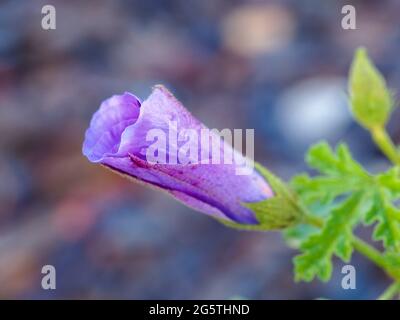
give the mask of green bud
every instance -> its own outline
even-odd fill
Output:
[[[371,129],[375,127],[383,127],[388,120],[393,106],[393,99],[391,94],[387,88],[385,80],[378,70],[370,60],[365,49],[360,47],[356,52],[351,67],[349,85],[350,103],[352,112],[356,120],[362,125],[368,129]]]

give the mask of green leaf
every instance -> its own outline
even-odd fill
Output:
[[[333,210],[320,232],[312,235],[302,243],[301,248],[302,254],[294,258],[295,268],[295,277],[296,281],[304,280],[305,281],[310,281],[316,276],[323,281],[329,281],[332,271],[332,256],[335,254],[344,260],[349,261],[353,249],[351,245],[352,231],[354,226],[365,211],[368,211],[371,204],[366,193],[362,192],[356,192],[350,196]]]
[[[377,180],[380,186],[384,188],[389,192],[390,192],[390,196],[392,200],[399,199],[400,197],[400,167],[397,166],[393,168],[382,174],[378,175]]]
[[[346,230],[345,234],[340,236],[337,243],[335,251],[335,254],[345,262],[349,262],[351,258],[353,251],[353,247],[351,242],[352,232],[349,231],[351,230]]]
[[[319,176],[298,175],[292,179],[292,185],[309,211],[315,216],[324,217],[326,221],[322,230],[317,234],[314,229],[300,229],[301,225],[288,230],[286,238],[288,242],[300,246],[302,254],[295,258],[295,272],[297,280],[311,281],[316,276],[325,281],[329,280],[332,267],[332,256],[336,255],[344,261],[349,261],[353,252],[352,241],[352,230],[360,220],[368,224],[375,224],[373,235],[374,240],[383,242],[385,248],[395,251],[400,251],[400,211],[394,204],[400,197],[400,167],[393,168],[386,172],[375,176],[370,175],[362,166],[353,159],[347,147],[341,143],[334,152],[327,143],[323,142],[311,147],[306,157],[309,165],[320,172]],[[341,203],[343,195],[347,197],[345,201]]]
[[[349,261],[353,252],[352,239],[354,226],[365,216],[371,205],[369,198],[371,186],[374,186],[374,178],[357,162],[353,159],[347,146],[341,143],[334,152],[326,142],[322,142],[311,147],[306,157],[307,163],[313,168],[319,171],[320,175],[313,177],[304,174],[295,177],[292,181],[292,186],[298,193],[302,201],[313,215],[327,216],[323,228],[318,233],[308,230],[308,234],[302,233],[297,233],[297,240],[303,253],[295,258],[295,280],[311,281],[316,276],[325,282],[330,279],[332,268],[332,258],[334,254],[344,261]],[[293,234],[296,235],[296,229],[292,228],[292,234],[288,232],[288,240],[293,240]],[[340,196],[347,196],[344,201],[340,202]]]
[[[356,179],[349,178],[344,180],[340,176],[336,177],[331,177],[319,176],[311,178],[307,175],[298,175],[292,179],[292,185],[295,190],[297,190],[304,202],[308,205],[318,202],[322,204],[327,204],[331,203],[334,199],[340,195],[359,189],[360,181]]]
[[[302,223],[286,229],[283,234],[284,238],[287,243],[289,247],[297,249],[300,247],[302,242],[312,234],[315,234],[318,230],[317,228],[308,224],[304,224]]]
[[[363,220],[368,225],[376,223],[373,234],[373,239],[376,241],[382,241],[384,247],[391,250],[393,249],[400,250],[400,210],[394,205],[394,201],[398,200],[400,196],[400,168],[395,167],[377,176],[375,185],[371,187],[373,191],[372,197],[373,203],[371,210],[367,212]]]
[[[335,153],[326,142],[322,142],[311,147],[305,159],[311,167],[316,169],[323,174],[312,178],[305,174],[299,175],[293,178],[291,183],[293,188],[297,191],[304,203],[309,206],[316,202],[327,205],[340,195],[345,194],[363,189],[366,185],[370,185],[372,179],[368,173],[353,159],[346,145],[340,143]]]
[[[360,47],[356,52],[351,66],[349,84],[350,103],[352,112],[355,118],[360,124],[369,129],[376,127],[381,127],[385,125],[390,115],[393,105],[393,98],[386,85],[385,79],[370,60],[365,49]]]
[[[326,142],[321,142],[311,147],[306,157],[307,163],[313,168],[328,176],[338,176],[349,175],[363,178],[368,177],[368,175],[361,165],[354,161],[348,147],[342,143],[338,145],[335,153]]]
[[[373,234],[373,239],[376,241],[382,241],[385,248],[393,249],[394,248],[400,250],[400,210],[394,206],[391,200],[390,191],[380,188],[374,192],[373,199],[373,205],[370,211],[366,213],[364,220],[367,225],[376,222]]]

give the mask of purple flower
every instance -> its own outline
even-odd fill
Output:
[[[163,164],[147,161],[146,151],[154,141],[149,141],[147,135],[150,129],[170,130],[171,120],[177,124],[175,130],[190,129],[195,132],[199,132],[206,127],[193,117],[173,95],[162,86],[156,86],[150,96],[142,104],[137,97],[130,93],[113,96],[102,103],[99,110],[93,115],[90,126],[86,132],[83,148],[83,154],[92,162],[101,164],[117,172],[166,191],[175,198],[192,208],[215,217],[243,224],[257,224],[258,222],[253,212],[244,206],[243,202],[258,202],[273,196],[273,192],[267,182],[254,169],[247,175],[239,175],[235,173],[240,163],[236,161],[231,164],[215,164],[189,163]],[[173,148],[167,144],[166,148],[158,150],[159,154],[165,153],[167,159],[172,159]],[[229,146],[222,144],[230,152],[236,152]],[[199,148],[197,143],[189,146]]]

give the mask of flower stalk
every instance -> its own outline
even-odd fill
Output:
[[[387,158],[395,165],[400,165],[400,155],[399,155],[395,146],[387,132],[385,128],[381,126],[375,126],[370,129],[371,135],[373,139],[376,144]]]
[[[400,282],[396,282],[392,284],[378,297],[378,300],[389,300],[394,298],[396,294],[398,294],[400,291]]]

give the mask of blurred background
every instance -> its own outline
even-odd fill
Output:
[[[321,297],[347,299],[375,298],[388,284],[388,278],[356,253],[351,261],[357,271],[357,290],[342,290],[341,285],[343,262],[337,261],[331,282],[293,283],[291,260],[296,251],[288,248],[279,233],[240,232],[226,228],[204,215],[194,212],[161,193],[132,183],[87,161],[81,152],[84,134],[92,115],[103,100],[114,94],[131,91],[144,100],[154,84],[161,83],[167,86],[197,118],[212,128],[255,128],[255,158],[287,180],[296,172],[307,170],[302,159],[309,145],[321,139],[334,143],[343,140],[349,144],[356,158],[372,171],[384,169],[388,164],[371,142],[368,133],[354,123],[346,106],[346,78],[354,50],[360,45],[365,46],[393,89],[400,88],[400,29],[399,24],[400,0],[329,1],[311,0],[250,1],[152,0],[130,1],[33,1],[0,1],[0,298],[49,299],[59,298],[188,299],[305,299]],[[355,5],[357,30],[343,30],[341,9],[344,4]],[[57,290],[41,289],[42,265],[55,265]],[[56,7],[56,30],[43,30],[41,9],[46,3]],[[395,112],[388,129],[396,142],[400,142],[399,112]]]

